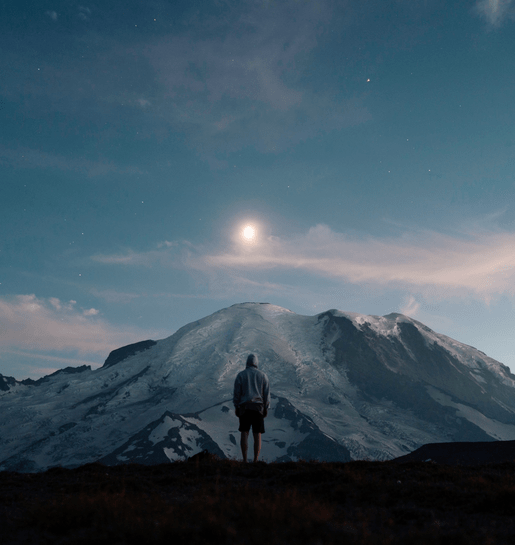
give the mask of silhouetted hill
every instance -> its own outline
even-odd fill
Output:
[[[468,465],[489,464],[509,462],[515,462],[515,441],[493,441],[489,442],[464,442],[442,443],[435,443],[424,445],[410,454],[395,459],[394,461],[399,463],[414,462],[435,462],[440,464],[457,465]]]

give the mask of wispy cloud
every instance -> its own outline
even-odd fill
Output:
[[[509,16],[513,15],[513,0],[479,0],[475,7],[476,11],[493,27],[497,27],[501,25],[504,20]]]
[[[63,302],[56,298],[42,299],[33,295],[20,295],[10,299],[0,298],[0,349],[14,349],[24,351],[61,351],[72,350],[82,354],[98,354],[106,356],[113,349],[148,337],[150,332],[133,327],[114,326],[98,316],[97,309],[79,309],[75,301]]]
[[[137,138],[148,138],[171,131],[183,135],[186,142],[204,159],[214,166],[225,165],[225,156],[249,146],[266,153],[280,152],[310,138],[366,122],[372,117],[364,102],[364,95],[343,92],[337,81],[328,79],[322,90],[311,73],[322,35],[330,24],[334,10],[342,11],[342,5],[326,0],[311,2],[285,0],[281,2],[223,2],[216,14],[183,15],[192,18],[174,26],[166,35],[158,33],[135,41],[121,33],[111,36],[96,32],[81,33],[76,37],[89,52],[79,59],[65,51],[57,60],[48,58],[36,67],[37,79],[30,76],[23,56],[14,48],[4,53],[0,63],[10,78],[0,90],[0,95],[22,101],[30,116],[51,119],[58,111],[75,122],[79,119],[102,128],[102,145],[133,130]],[[90,8],[79,6],[79,16],[86,21],[94,15]],[[13,66],[24,66],[20,71],[8,70]]]
[[[425,293],[448,295],[474,295],[486,301],[501,294],[515,295],[515,234],[508,232],[470,232],[452,236],[430,231],[410,232],[397,237],[384,238],[368,236],[359,237],[333,231],[327,225],[316,225],[305,234],[288,237],[271,236],[252,245],[236,242],[227,249],[215,252],[188,244],[170,244],[142,253],[130,251],[125,254],[93,257],[95,261],[112,265],[180,268],[206,275],[212,290],[219,291],[220,286],[231,285],[233,290],[242,291],[259,288],[264,293],[280,293],[295,285],[298,278],[325,278],[337,283],[400,289],[412,294]],[[272,271],[287,273],[288,283],[274,280],[270,275]],[[404,306],[413,313],[418,310],[416,300],[410,298]]]
[[[199,268],[246,272],[276,269],[290,272],[303,271],[319,276],[357,284],[366,283],[408,289],[438,288],[449,293],[473,293],[487,300],[493,296],[504,293],[515,294],[515,233],[495,233],[454,237],[433,232],[423,232],[396,238],[355,238],[333,231],[325,225],[319,225],[310,229],[307,234],[287,239],[274,237],[252,247],[235,247],[230,251],[202,256],[191,263]]]
[[[78,16],[81,20],[86,21],[90,21],[91,15],[91,9],[87,7],[81,6],[79,6],[78,11]]]
[[[157,292],[146,290],[141,293],[125,293],[114,290],[99,290],[94,288],[89,291],[94,295],[110,303],[124,304],[141,297],[149,297],[187,299],[221,299],[232,298],[237,294],[258,299],[263,296],[276,294],[293,295],[297,290],[296,286],[281,282],[275,282],[265,279],[253,279],[246,275],[245,271],[232,270],[228,273],[207,263],[206,258],[208,254],[206,248],[200,245],[196,246],[184,240],[179,242],[173,242],[167,241],[158,243],[152,250],[138,252],[128,248],[124,253],[95,255],[91,256],[92,261],[108,266],[118,267],[122,269],[141,268],[150,269],[158,274],[163,269],[185,270],[196,285],[191,293]]]
[[[184,131],[190,144],[206,159],[216,153],[228,153],[253,145],[263,152],[277,152],[316,135],[363,123],[372,117],[360,100],[332,90],[314,92],[305,76],[311,52],[317,47],[320,29],[331,20],[330,2],[300,2],[287,0],[279,3],[242,3],[232,5],[229,18],[214,18],[208,22],[209,32],[202,26],[187,27],[183,33],[160,39],[146,45],[144,52],[155,72],[157,82],[161,89],[161,96],[153,102],[168,123]]]
[[[125,253],[113,254],[99,254],[92,256],[92,260],[100,263],[114,265],[126,265],[150,267],[153,263],[161,258],[163,254],[159,251],[152,251],[141,253],[129,250]]]
[[[225,32],[223,37],[204,39],[188,34],[165,39],[148,46],[145,51],[155,71],[157,79],[163,90],[160,111],[170,124],[182,128],[191,144],[205,157],[215,152],[229,153],[250,145],[264,152],[278,152],[310,137],[366,122],[372,117],[359,99],[342,96],[328,90],[327,95],[318,90],[316,94],[302,81],[303,67],[302,57],[317,45],[317,30],[322,14],[312,14],[305,4],[286,2],[292,13],[276,4],[267,18],[250,17],[236,23],[235,28],[246,26],[248,32]]]
[[[404,301],[400,308],[400,313],[411,317],[415,317],[418,313],[421,305],[413,295],[409,295]]]
[[[113,254],[98,254],[91,256],[91,260],[100,263],[109,265],[132,266],[137,266],[149,268],[156,265],[171,266],[182,268],[182,264],[185,259],[185,255],[195,249],[188,241],[174,242],[165,241],[156,244],[155,249],[141,252],[135,251],[129,248],[125,252]]]

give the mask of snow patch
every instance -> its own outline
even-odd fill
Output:
[[[152,443],[154,445],[164,440],[168,435],[169,429],[176,427],[180,427],[183,423],[179,420],[175,420],[168,416],[166,416],[161,424],[156,427],[149,436],[149,439]]]
[[[451,397],[428,385],[427,390],[433,399],[442,405],[452,407],[457,409],[456,415],[465,419],[471,422],[480,428],[496,440],[504,441],[515,440],[515,425],[505,424],[493,419],[487,417],[475,409],[471,407],[458,403],[453,402]]]

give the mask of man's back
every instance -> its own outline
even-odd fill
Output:
[[[267,375],[262,371],[257,368],[257,359],[254,355],[254,358],[249,358],[246,369],[242,371],[237,375],[234,386],[234,392],[233,401],[235,408],[248,403],[253,404],[260,404],[265,412],[269,408],[270,402],[269,381]]]

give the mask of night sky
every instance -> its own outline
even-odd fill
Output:
[[[186,1],[0,1],[0,374],[35,378],[66,366],[101,365],[111,349],[149,338],[166,338],[183,325],[238,302],[266,301],[309,316],[332,308],[375,315],[404,312],[438,332],[472,345],[515,370],[515,0],[376,0]]]

